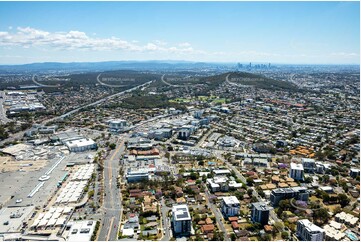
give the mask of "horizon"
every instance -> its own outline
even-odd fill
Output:
[[[238,64],[236,63],[245,64],[249,64],[250,62],[244,61],[235,62],[229,61],[208,61],[186,60],[159,60],[153,59],[155,60],[122,60],[88,61],[73,61],[65,62],[57,61],[35,62],[24,63],[16,64],[0,64],[0,66],[20,66],[24,65],[43,64],[47,64],[51,63],[58,64],[70,64],[87,63],[94,64],[98,63],[117,62],[135,62],[142,63],[153,62],[173,64],[184,63],[189,63],[194,64],[198,63],[215,64]],[[252,64],[266,64],[270,63],[272,65],[279,65],[302,66],[306,66],[310,65],[311,66],[360,66],[360,64],[354,63],[329,63],[331,64],[323,63],[282,63],[272,62],[272,63],[264,61],[265,62],[251,62]]]
[[[29,2],[0,2],[0,65],[16,65],[53,62],[64,63],[123,61],[172,61],[183,60],[193,62],[220,63],[269,63],[289,65],[360,65],[360,2],[354,2]]]

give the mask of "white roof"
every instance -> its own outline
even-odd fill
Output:
[[[55,225],[57,225],[57,226],[65,224],[66,219],[67,218],[63,216],[63,217],[58,218]]]
[[[177,221],[185,220],[189,220],[191,219],[190,214],[188,208],[189,207],[185,204],[182,204],[178,205],[173,205],[172,210],[172,215],[174,216],[174,220]]]
[[[324,232],[324,230],[307,219],[302,219],[304,220],[299,220],[298,222],[304,225],[306,229],[312,232]]]
[[[292,163],[291,162],[290,168],[293,170],[304,170],[304,169],[302,164]]]
[[[315,159],[309,158],[302,158],[302,160],[301,158],[302,162],[315,162]]]
[[[225,203],[225,204],[229,205],[233,205],[236,204],[234,205],[240,204],[239,199],[238,201],[237,197],[233,196],[230,196],[226,197],[222,197],[222,198]]]
[[[227,169],[219,169],[218,170],[214,170],[212,171],[216,174],[230,174],[231,172]]]
[[[127,229],[123,229],[122,232],[122,236],[134,236],[134,229],[133,228],[129,228]]]
[[[326,225],[325,224],[324,229],[326,236],[331,237],[329,238],[334,239],[338,241],[342,239],[344,236],[345,238],[345,233],[343,233],[337,230],[331,226],[330,225]]]
[[[90,241],[96,224],[96,221],[88,220],[83,220],[85,221],[75,221],[71,222],[71,227],[70,232],[68,236],[68,241]],[[85,233],[79,233],[84,229],[89,229],[89,232]],[[71,233],[76,229],[78,231],[74,234]],[[90,222],[92,221],[92,225],[88,225],[88,222]]]
[[[330,223],[330,227],[331,226],[334,228],[339,230],[340,228],[341,230],[342,224],[335,221],[331,221]]]
[[[82,138],[83,139],[79,139],[71,141],[67,141],[65,144],[68,148],[83,147],[91,146],[95,144],[95,143],[92,139]]]

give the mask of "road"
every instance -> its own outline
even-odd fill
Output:
[[[245,85],[237,83],[236,83],[229,81],[229,77],[230,75],[229,73],[226,77],[226,82],[227,84],[239,87],[255,87],[252,85]]]
[[[117,147],[108,157],[104,162],[104,198],[102,210],[102,217],[103,221],[99,235],[98,240],[103,241],[112,241],[118,239],[118,231],[122,213],[121,196],[120,189],[117,188],[117,178],[119,174],[119,170],[120,166],[119,161],[121,156],[124,152],[125,148],[124,144],[125,136],[120,136],[117,142]]]
[[[171,231],[171,226],[169,222],[168,214],[171,209],[172,208],[167,207],[164,201],[164,199],[162,196],[161,205],[161,209],[162,221],[162,225],[163,231],[165,231],[165,233],[163,233],[163,236],[162,241],[169,241],[172,236]]]
[[[229,169],[233,170],[238,178],[244,183],[246,184],[246,180],[244,176],[240,173],[238,169],[236,168],[223,158],[222,153],[223,152],[217,152],[216,154],[217,158],[223,161]],[[250,187],[252,190],[252,194],[258,201],[259,202],[264,202],[264,200],[260,197],[258,193],[255,189],[254,187]],[[277,215],[273,210],[270,211],[270,217],[274,220],[275,224],[277,222],[283,222],[277,216]],[[277,228],[283,232],[284,230],[284,228]]]
[[[114,88],[123,87],[125,86],[123,85],[114,85],[103,83],[100,79],[100,75],[103,73],[100,73],[97,77],[97,82],[101,85]]]
[[[112,98],[123,95],[126,93],[131,92],[139,88],[141,88],[153,82],[154,81],[150,81],[145,83],[129,89],[124,91],[119,92],[106,97],[92,103],[84,105],[66,113],[56,117],[42,121],[41,124],[45,125],[46,124],[53,121],[64,118],[80,111],[81,109],[97,105]],[[0,142],[0,145],[3,145],[5,143],[14,141],[19,139],[23,137],[25,132],[31,129],[26,129],[28,130],[23,131],[13,134],[8,138]]]
[[[221,229],[224,235],[224,240],[226,241],[230,241],[230,239],[228,235],[227,231],[222,220],[223,216],[220,211],[215,204],[211,203],[209,200],[209,198],[210,194],[207,186],[205,184],[205,189],[206,201],[208,208],[211,209],[211,210],[215,216],[216,222],[219,229]]]
[[[5,101],[5,93],[6,92],[2,91],[0,93],[0,123],[4,124],[8,122],[11,122],[11,120],[7,118],[6,113],[6,112],[3,106],[3,102]]]
[[[165,84],[169,86],[176,87],[181,87],[188,88],[188,85],[176,85],[169,83],[166,81],[164,79],[165,74],[163,74],[161,78],[161,81]]]
[[[37,85],[41,87],[58,87],[61,85],[48,85],[42,84],[35,80],[36,75],[34,74],[32,78],[32,81]]]
[[[214,132],[213,128],[211,128],[207,133],[202,136],[202,137],[196,145],[195,147],[197,148],[201,147],[204,142],[212,132]]]

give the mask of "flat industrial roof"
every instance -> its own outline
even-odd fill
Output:
[[[93,233],[96,223],[96,221],[90,220],[85,220],[83,221],[73,221],[68,223],[68,225],[71,225],[71,228],[70,228],[67,240],[70,241],[91,241],[91,237]]]
[[[28,218],[30,217],[32,213],[35,209],[35,206],[28,206],[24,207],[7,207],[0,210],[0,234],[5,233],[9,233],[20,232],[23,222],[27,222]],[[8,225],[4,225],[7,223],[8,221]]]

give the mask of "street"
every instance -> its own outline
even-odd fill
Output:
[[[224,240],[226,241],[230,241],[230,239],[227,232],[226,228],[225,228],[222,220],[223,216],[217,206],[209,201],[209,198],[210,194],[208,189],[206,185],[205,188],[206,200],[208,208],[212,210],[212,212],[215,216],[217,225],[222,232],[223,232],[224,236]]]
[[[169,220],[167,215],[171,209],[172,208],[167,207],[164,201],[164,199],[162,196],[161,205],[161,209],[162,221],[163,231],[165,231],[165,233],[163,233],[163,236],[162,241],[169,241],[172,236],[171,227],[170,223],[167,221]]]
[[[116,149],[112,151],[108,158],[104,162],[104,198],[102,210],[102,216],[103,220],[98,240],[105,241],[114,240],[118,240],[118,229],[120,222],[122,211],[121,198],[120,189],[117,188],[117,178],[119,174],[119,160],[125,149],[124,144],[124,138],[121,136],[118,140]]]

